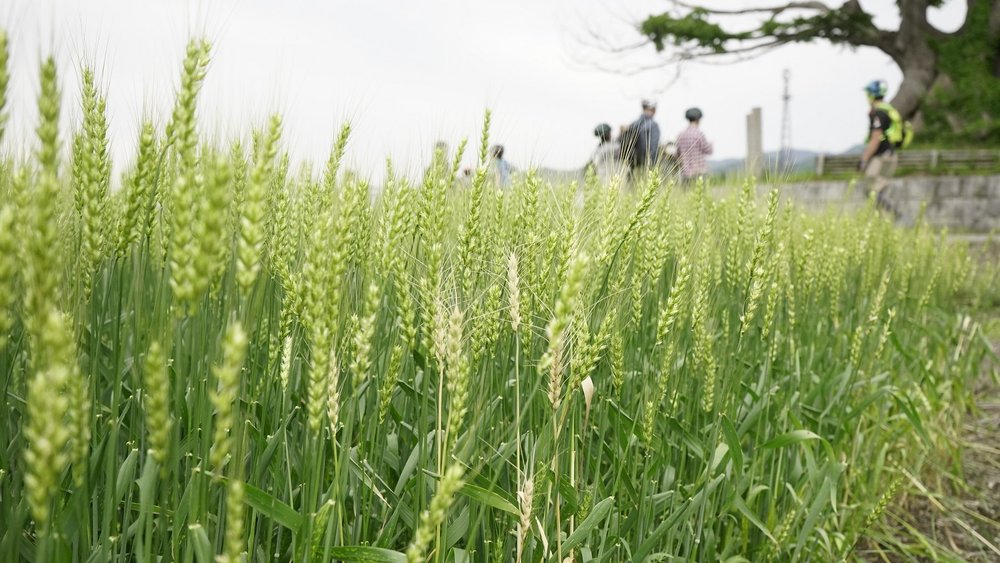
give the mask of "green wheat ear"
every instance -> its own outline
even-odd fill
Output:
[[[160,467],[161,475],[166,475],[167,463],[170,453],[174,420],[170,410],[170,389],[169,362],[160,344],[154,341],[150,345],[145,358],[143,370],[144,408],[150,447],[150,454]]]
[[[266,137],[254,157],[254,164],[250,173],[245,199],[242,203],[242,216],[240,221],[237,248],[237,280],[243,292],[249,292],[251,286],[255,280],[260,269],[265,237],[265,217],[268,193],[282,130],[281,116],[273,115],[270,120]]]
[[[237,563],[243,560],[242,555],[245,546],[244,529],[244,513],[246,509],[244,505],[245,491],[244,483],[240,479],[234,478],[228,482],[226,489],[226,524],[224,546],[224,553],[216,559],[223,563]]]
[[[454,501],[454,497],[463,484],[464,469],[459,464],[453,464],[448,466],[438,483],[437,488],[428,509],[420,513],[420,524],[416,531],[412,542],[406,552],[406,558],[409,563],[423,563],[428,548],[433,540],[436,531],[444,521],[448,511]]]
[[[199,255],[201,240],[197,239],[194,229],[197,218],[197,211],[204,196],[203,176],[199,172],[196,124],[196,103],[205,75],[209,59],[209,48],[207,43],[192,40],[188,46],[181,79],[181,85],[171,121],[167,128],[165,150],[170,149],[176,163],[169,198],[161,196],[160,202],[168,202],[170,281],[176,302],[178,315],[194,311],[199,288],[202,284],[195,262]]]
[[[82,385],[69,330],[63,315],[50,307],[39,328],[34,374],[28,381],[26,411],[29,415],[24,431],[27,446],[24,452],[25,473],[24,480],[26,494],[33,518],[42,530],[47,529],[53,503],[59,492],[59,480],[64,469],[72,462],[82,462],[73,443],[82,444],[89,436],[89,424],[87,428],[88,436],[74,435],[73,430],[79,430],[83,405],[77,404],[79,393],[75,388]]]
[[[288,165],[288,152],[283,155],[279,169],[274,175],[269,194],[268,215],[269,230],[267,248],[267,255],[282,287],[286,293],[292,293],[295,288],[292,279],[292,273],[297,251],[297,241],[294,237],[296,229],[291,189],[286,178],[286,173]]]
[[[204,182],[202,199],[198,203],[198,214],[193,225],[194,237],[198,241],[192,263],[194,274],[192,279],[194,296],[201,296],[210,288],[214,288],[218,286],[228,264],[228,255],[232,234],[229,229],[228,215],[232,194],[232,167],[227,158],[220,153],[212,152],[204,158],[202,163]]]
[[[458,307],[454,306],[450,311],[444,345],[445,353],[446,388],[449,396],[449,403],[445,434],[447,442],[444,449],[448,450],[456,443],[468,409],[469,363],[463,340],[463,315]]]
[[[12,310],[18,295],[18,290],[16,286],[19,265],[16,259],[18,246],[17,233],[17,225],[15,221],[15,211],[13,205],[3,204],[0,208],[0,256],[7,257],[0,261],[0,352],[5,346],[14,323],[14,314]]]
[[[323,425],[323,417],[327,412],[331,392],[337,392],[337,384],[331,385],[330,376],[337,373],[331,362],[336,360],[335,349],[329,331],[326,327],[321,327],[312,335],[311,348],[312,363],[309,368],[307,396],[307,403],[308,425],[311,432],[318,435]]]
[[[148,240],[152,231],[157,205],[157,196],[154,183],[155,161],[157,151],[155,131],[151,121],[145,120],[140,128],[138,153],[135,168],[124,183],[125,197],[125,208],[119,226],[117,237],[117,256],[124,256],[132,246],[140,241]]]
[[[89,297],[92,287],[94,274],[105,251],[104,244],[111,231],[108,222],[104,221],[109,198],[111,168],[105,98],[97,91],[92,70],[84,67],[82,92],[83,120],[82,130],[74,141],[74,179],[77,185],[77,201],[80,229],[80,252],[81,266],[79,270],[84,297]]]
[[[583,290],[589,259],[585,253],[577,253],[569,261],[566,278],[556,302],[553,315],[547,326],[548,347],[538,367],[549,379],[548,398],[553,410],[558,410],[561,404],[563,387],[563,374],[567,367],[566,357],[567,340],[571,320],[579,304],[579,299]]]
[[[236,421],[238,396],[241,386],[241,376],[248,343],[246,334],[239,322],[233,322],[227,330],[223,342],[223,355],[222,362],[214,371],[217,384],[216,389],[210,393],[210,398],[215,410],[213,439],[211,453],[211,467],[217,472],[217,477],[221,477],[223,469],[233,449],[235,439],[233,432]]]
[[[41,86],[38,102],[40,120],[37,130],[39,141],[36,157],[38,168],[33,180],[28,180],[25,195],[26,201],[23,207],[25,244],[21,248],[25,293],[25,323],[32,337],[37,339],[52,309],[61,303],[61,287],[62,269],[59,253],[52,251],[60,246],[59,217],[60,186],[58,174],[60,96],[57,85],[56,65],[50,56],[42,65],[40,72]]]
[[[331,439],[335,441],[340,417],[339,364],[334,349],[331,348],[327,362],[327,396],[326,409],[327,419],[329,426]]]
[[[362,316],[359,320],[353,340],[353,350],[354,358],[350,366],[352,377],[352,387],[357,392],[368,377],[371,364],[370,357],[380,299],[381,298],[379,286],[375,283],[370,283],[366,289],[363,305]]]
[[[383,377],[382,383],[379,389],[379,423],[384,422],[388,414],[392,402],[393,394],[396,389],[403,367],[403,358],[404,348],[402,344],[398,343],[393,346],[390,358],[389,366]]]
[[[9,62],[10,58],[9,38],[6,30],[0,29],[0,141],[3,141],[4,136],[8,119],[8,115],[6,111],[8,91],[10,80]]]

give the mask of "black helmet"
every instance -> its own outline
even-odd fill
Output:
[[[606,123],[602,123],[595,127],[594,131],[594,135],[600,138],[608,138],[611,136],[612,130],[611,126]]]
[[[685,114],[685,118],[689,121],[699,121],[703,116],[703,112],[697,107],[686,110]]]

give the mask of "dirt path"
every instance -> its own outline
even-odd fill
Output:
[[[855,554],[859,560],[867,562],[946,562],[1000,563],[1000,382],[995,374],[1000,372],[1000,361],[988,356],[983,374],[974,392],[976,408],[967,413],[958,433],[956,447],[960,452],[960,462],[954,464],[950,458],[942,458],[941,464],[920,475],[907,475],[900,493],[884,514],[882,529],[864,542],[865,547]],[[991,267],[1000,262],[1000,237],[990,234],[963,234],[948,235],[951,241],[968,243],[971,256],[983,266]],[[994,354],[1000,357],[1000,315],[987,303],[986,308],[994,312],[986,314],[987,335],[992,337]]]
[[[909,521],[922,535],[966,561],[973,562],[1000,562],[1000,388],[992,381],[984,381],[977,391],[978,411],[970,413],[962,427],[961,446],[961,468],[954,468],[962,474],[955,476],[943,475],[940,488],[941,493],[927,491],[921,496],[914,496]],[[940,468],[946,473],[953,468]],[[950,555],[942,552],[943,560]]]
[[[1000,562],[1000,386],[992,375],[993,370],[1000,370],[1000,364],[990,358],[976,390],[977,408],[968,414],[961,428],[958,445],[961,449],[961,467],[946,466],[934,468],[937,482],[921,482],[917,476],[907,476],[909,493],[899,499],[886,513],[885,520],[894,541],[871,547],[858,555],[865,561],[935,561]],[[994,342],[994,352],[1000,355],[1000,342]]]
[[[962,518],[971,529],[965,529],[956,521],[945,521],[944,532],[948,545],[954,545],[959,553],[964,553],[968,561],[1000,561],[1000,387],[991,382],[979,390],[978,413],[974,413],[963,426],[963,465],[968,491],[958,491],[954,498],[947,499],[951,507],[959,511],[954,517]],[[1000,352],[1000,347],[994,346],[995,351]]]

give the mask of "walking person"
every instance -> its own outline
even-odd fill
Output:
[[[699,108],[691,108],[685,111],[685,117],[689,123],[688,127],[678,135],[676,146],[676,154],[681,164],[681,176],[683,184],[688,184],[707,174],[708,170],[705,156],[712,155],[713,147],[700,129],[700,122],[704,114]]]
[[[594,135],[598,137],[599,143],[594,152],[590,162],[594,169],[595,173],[602,184],[606,184],[623,170],[620,158],[621,151],[620,140],[612,140],[612,127],[606,123],[601,123],[594,130]]]
[[[864,89],[870,102],[868,139],[858,164],[859,171],[863,172],[866,190],[870,194],[875,193],[877,206],[898,217],[898,213],[889,202],[884,193],[885,189],[896,170],[898,161],[896,149],[903,142],[903,124],[899,112],[884,100],[888,87],[884,80],[875,80],[866,85]]]
[[[646,99],[641,101],[642,111],[641,116],[623,129],[620,137],[622,161],[628,167],[630,179],[636,179],[639,169],[656,166],[658,160],[660,132],[659,127],[654,118],[656,111],[656,101]]]
[[[504,145],[496,144],[491,148],[492,164],[494,176],[498,186],[503,187],[508,187],[511,182],[511,178],[512,168],[508,161],[504,159]]]

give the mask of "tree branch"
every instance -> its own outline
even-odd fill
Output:
[[[683,15],[675,16],[668,13],[648,16],[638,27],[659,52],[665,50],[668,41],[693,57],[712,56],[728,52],[749,41],[772,37],[771,48],[793,42],[803,42],[815,39],[825,39],[833,43],[875,47],[886,52],[896,60],[900,57],[903,49],[897,46],[897,33],[881,29],[874,25],[872,16],[861,8],[858,0],[848,0],[835,9],[818,2],[789,2],[780,6],[731,9],[704,8],[686,0],[672,0],[674,5],[684,10]],[[711,16],[734,16],[760,13],[765,16],[758,26],[749,30],[733,31],[711,21]],[[912,0],[917,4],[924,4],[931,0]],[[797,14],[786,14],[795,10]]]
[[[883,30],[874,25],[872,16],[863,9],[857,0],[846,0],[839,9],[854,18],[867,20],[867,25],[857,30],[857,34],[852,39],[844,42],[852,44],[875,47],[887,53],[895,59],[899,53],[895,45],[895,40],[898,32]]]
[[[988,23],[988,27],[992,34],[996,34],[1000,33],[1000,1],[994,0],[992,9]],[[970,13],[974,6],[969,6]],[[982,2],[986,0],[974,0],[977,2]]]
[[[929,43],[929,38],[934,35],[933,30],[927,19],[927,12],[932,0],[897,0],[900,14],[900,22],[899,31],[894,34],[891,49],[884,49],[902,69],[914,65],[915,60],[930,58],[934,56]]]
[[[748,60],[764,54],[775,48],[798,41],[791,36],[777,37],[760,36],[753,39],[759,43],[749,44],[749,40],[743,42],[743,46],[740,47],[730,48],[723,52],[717,52],[697,53],[685,52],[684,60],[697,59],[718,59],[733,55],[737,55],[734,59],[741,61]]]
[[[765,13],[770,13],[773,17],[789,10],[812,10],[825,13],[830,11],[829,7],[823,3],[818,1],[790,2],[783,5],[772,7],[757,7],[734,10],[730,10],[700,7],[680,0],[673,0],[673,5],[690,10],[703,10],[709,14],[718,15],[743,15]]]

